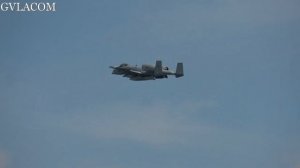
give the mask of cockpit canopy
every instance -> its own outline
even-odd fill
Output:
[[[129,65],[125,63],[124,63],[123,63],[119,66],[121,67],[125,67]]]
[[[167,67],[163,67],[164,70],[169,70],[169,68]]]

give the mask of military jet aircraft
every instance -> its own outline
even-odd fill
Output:
[[[118,66],[111,66],[109,67],[113,69],[112,74],[119,75],[123,75],[123,77],[127,77],[131,80],[135,81],[152,80],[159,79],[168,78],[168,75],[174,75],[176,78],[184,76],[183,69],[183,63],[177,63],[176,71],[175,72],[171,70],[167,67],[166,66],[162,66],[162,62],[161,60],[157,60],[155,65],[144,64],[140,67],[136,65],[135,66],[127,64],[128,63],[123,63]]]

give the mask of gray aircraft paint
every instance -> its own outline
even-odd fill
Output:
[[[136,81],[153,80],[158,79],[168,78],[168,75],[174,75],[176,78],[184,76],[183,69],[183,63],[177,63],[176,71],[171,70],[167,67],[162,66],[162,62],[161,60],[157,60],[155,65],[144,64],[140,67],[136,65],[137,66],[130,65],[126,63],[123,63],[118,66],[111,66],[109,67],[113,69],[112,74],[119,75],[123,75],[123,77],[127,77],[131,80]]]

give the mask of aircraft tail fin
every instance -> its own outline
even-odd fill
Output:
[[[176,71],[175,76],[176,78],[184,76],[183,67],[183,63],[177,63]]]
[[[155,65],[154,72],[155,76],[158,76],[162,74],[162,61],[161,60],[157,60]]]

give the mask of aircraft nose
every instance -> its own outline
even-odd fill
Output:
[[[112,74],[120,75],[123,74],[122,72],[116,69],[115,68],[112,72]]]

